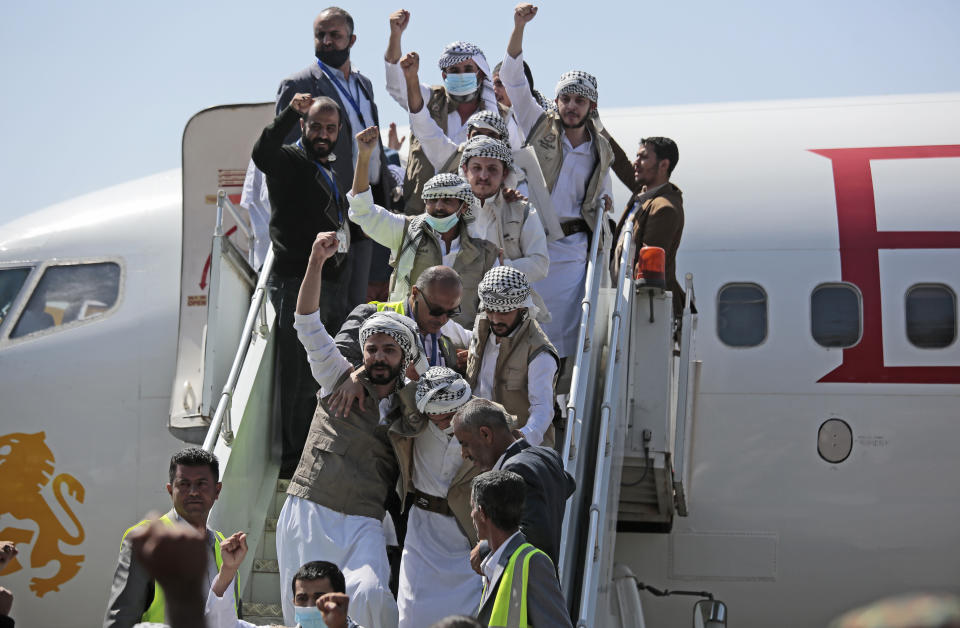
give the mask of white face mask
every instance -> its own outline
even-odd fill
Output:
[[[323,619],[322,613],[316,606],[300,607],[295,607],[295,621],[303,628],[328,628]]]
[[[438,233],[444,233],[450,230],[456,225],[459,218],[459,214],[455,213],[442,218],[435,217],[429,214],[425,214],[425,221]]]

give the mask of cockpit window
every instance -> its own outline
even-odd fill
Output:
[[[11,268],[0,269],[0,324],[2,324],[9,312],[31,270],[28,266],[27,267]]]
[[[47,268],[30,297],[10,337],[17,338],[45,330],[95,318],[104,314],[117,303],[120,285],[120,266],[112,262],[51,266]]]

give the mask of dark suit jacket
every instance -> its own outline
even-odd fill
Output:
[[[553,563],[542,554],[536,553],[530,558],[527,588],[527,602],[528,624],[536,628],[545,627],[553,628],[557,627],[572,626]],[[488,625],[502,576],[512,555],[517,548],[527,541],[522,532],[509,539],[498,561],[491,583],[485,588],[477,615],[478,621],[483,625]]]
[[[642,246],[655,246],[665,249],[665,271],[666,289],[673,293],[674,316],[681,316],[685,300],[685,294],[676,277],[676,256],[681,240],[684,224],[684,214],[681,190],[669,180],[657,193],[644,201],[639,208],[635,207],[636,195],[632,197],[617,227],[616,234],[617,244],[611,266],[616,278],[622,246],[622,233],[628,221],[632,232],[637,253]],[[633,262],[635,264],[637,258],[635,254]]]
[[[296,93],[309,93],[314,96],[327,96],[337,102],[343,112],[341,128],[334,151],[336,158],[333,164],[333,169],[337,175],[337,183],[340,189],[346,191],[352,188],[354,167],[352,148],[353,137],[363,129],[352,129],[346,109],[351,104],[343,102],[339,91],[315,62],[306,68],[284,79],[279,86],[276,101],[276,111],[278,115],[290,102]],[[381,140],[380,145],[380,182],[371,188],[376,203],[389,209],[391,205],[391,197],[389,193],[393,180],[387,168],[387,161]],[[374,118],[372,124],[380,126],[378,113],[371,81],[366,77],[358,73],[361,88],[365,96],[370,100],[372,113]],[[298,127],[286,137],[285,143],[294,143],[300,136],[300,131]]]
[[[556,565],[558,560],[565,503],[577,486],[573,477],[564,470],[560,455],[552,448],[530,445],[525,439],[516,440],[506,451],[502,469],[518,473],[525,481],[527,489],[520,528],[529,542],[546,553]]]

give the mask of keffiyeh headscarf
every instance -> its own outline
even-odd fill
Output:
[[[459,167],[462,170],[470,158],[475,157],[488,157],[497,159],[503,162],[505,171],[510,171],[513,167],[513,156],[512,151],[509,146],[502,141],[482,135],[473,137],[464,144]]]
[[[557,84],[555,93],[558,98],[563,94],[568,93],[572,93],[580,95],[595,103],[598,103],[597,79],[589,73],[577,70],[572,70],[562,74]]]
[[[496,112],[488,110],[480,110],[469,117],[466,123],[468,129],[472,127],[487,129],[493,131],[499,135],[501,140],[507,141],[509,138],[509,133],[505,122],[501,116]]]
[[[407,317],[393,311],[383,311],[374,313],[364,321],[359,332],[359,340],[362,347],[371,335],[380,333],[388,335],[394,339],[400,347],[403,354],[401,372],[405,372],[409,364],[413,363],[418,373],[422,374],[427,370],[428,366],[417,330],[413,321]]]
[[[438,61],[438,66],[442,70],[467,60],[473,60],[484,74],[488,78],[492,76],[490,69],[484,54],[480,48],[472,43],[461,41],[456,41],[446,45]]]
[[[499,266],[491,269],[484,276],[478,287],[481,311],[507,312],[527,307],[532,307],[531,289],[525,274],[521,271],[508,266]]]
[[[462,216],[468,220],[474,216],[470,210],[478,203],[468,182],[459,175],[452,173],[440,173],[429,179],[424,185],[421,197],[424,201],[443,198],[454,198],[464,201],[467,205],[467,210]]]
[[[415,397],[418,410],[422,413],[429,414],[443,414],[455,411],[468,402],[471,397],[471,388],[464,378],[448,367],[434,366],[424,373],[418,383]]]

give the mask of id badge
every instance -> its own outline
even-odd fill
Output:
[[[338,240],[338,248],[337,253],[341,253],[345,254],[348,252],[350,244],[350,236],[349,229],[342,227],[336,231],[336,236]]]

